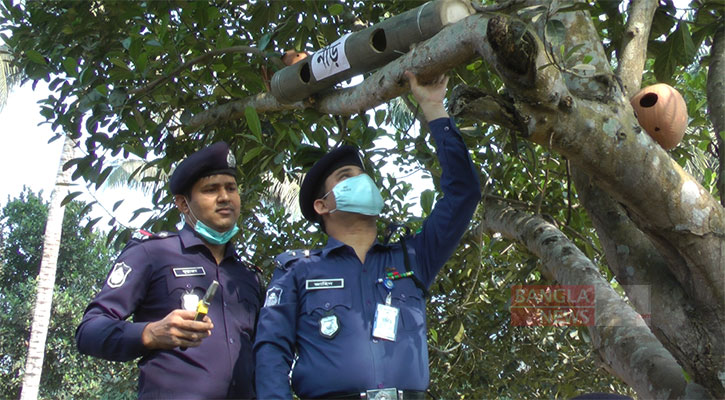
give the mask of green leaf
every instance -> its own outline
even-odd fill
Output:
[[[566,28],[562,22],[555,19],[553,19],[548,21],[546,25],[546,35],[548,40],[552,47],[556,47],[564,41],[566,34]]]
[[[28,59],[34,63],[42,65],[47,65],[47,63],[43,56],[38,52],[34,50],[30,49],[25,51],[25,56],[29,58]]]
[[[257,146],[246,152],[242,160],[242,165],[244,165],[250,161],[258,156],[264,148],[263,146]]]
[[[271,40],[273,34],[272,32],[268,32],[261,37],[258,43],[258,46],[259,50],[264,51]]]
[[[679,50],[673,52],[676,56],[680,64],[684,65],[688,65],[692,60],[696,54],[697,51],[692,40],[688,25],[688,23],[680,22],[676,30],[670,35],[670,39],[668,41],[672,40],[671,46]]]
[[[111,166],[107,166],[102,172],[96,180],[95,185],[97,190],[102,185],[113,170],[114,168]]]
[[[335,3],[328,7],[328,12],[333,16],[341,14],[344,10],[344,7],[341,5],[343,4]]]
[[[429,215],[431,213],[434,199],[436,193],[431,190],[426,190],[421,193],[420,197],[421,207],[425,215]]]
[[[465,329],[463,323],[461,323],[458,331],[454,338],[454,339],[457,343],[461,343],[465,334]]]
[[[77,69],[78,64],[77,63],[76,59],[72,57],[67,57],[60,61],[61,62],[63,66],[64,70],[69,76],[76,77],[78,76]]]
[[[112,211],[116,211],[117,209],[124,201],[125,200],[121,199],[114,203],[113,208],[112,206]]]
[[[383,123],[386,115],[386,111],[384,110],[377,110],[375,113],[375,121],[377,126],[381,126]]]
[[[83,193],[79,191],[77,191],[75,192],[69,193],[61,202],[60,206],[62,207],[64,206]]]
[[[132,70],[128,67],[127,63],[119,58],[110,58],[109,61],[113,64],[126,70],[128,71]]]
[[[677,49],[672,45],[673,41],[667,41],[664,45],[659,48],[659,52],[657,53],[653,67],[653,71],[658,82],[667,83],[671,83],[677,64]]]
[[[261,144],[261,124],[257,113],[255,108],[251,106],[247,106],[244,112],[247,123],[247,125],[251,131],[259,141]]]

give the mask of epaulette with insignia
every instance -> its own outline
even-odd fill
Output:
[[[275,263],[277,267],[286,270],[296,261],[303,258],[308,258],[312,255],[317,255],[322,250],[290,250],[280,254],[275,257]]]
[[[263,273],[262,269],[255,265],[251,263],[244,261],[241,262],[247,267],[247,268],[256,273],[260,273],[261,274]]]
[[[165,231],[163,231],[155,234],[151,232],[142,229],[138,229],[131,235],[131,239],[137,241],[145,241],[151,239],[160,239],[176,235],[177,234]]]

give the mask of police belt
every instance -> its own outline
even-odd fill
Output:
[[[363,391],[365,392],[337,395],[335,395],[324,397],[326,399],[354,399],[377,400],[426,400],[426,392],[422,391],[401,390],[393,388],[387,388],[385,389],[378,389]]]

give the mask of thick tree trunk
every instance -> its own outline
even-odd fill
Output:
[[[602,190],[590,183],[590,179],[577,168],[573,167],[572,174],[581,203],[588,212],[600,239],[610,269],[624,289],[638,312],[650,315],[650,326],[654,334],[679,361],[693,378],[710,389],[716,397],[725,397],[725,391],[714,366],[722,364],[725,351],[725,340],[722,329],[713,313],[702,312],[702,307],[696,307],[691,298],[668,270],[668,263],[642,231],[635,226],[624,209]],[[617,72],[626,98],[631,98],[639,90],[646,60],[647,44],[653,16],[658,4],[657,0],[635,0],[630,3],[622,46],[618,56]],[[607,69],[596,72],[606,73]],[[567,46],[575,45],[568,41]]]
[[[640,314],[649,315],[648,324],[656,337],[679,361],[694,380],[709,388],[716,398],[722,398],[725,394],[715,366],[722,363],[725,352],[725,337],[715,314],[701,311],[668,270],[666,261],[648,239],[631,221],[623,208],[604,192],[589,182],[589,178],[583,173],[574,171],[573,177],[580,201],[587,211],[597,232],[606,255],[607,264]]]
[[[595,324],[589,327],[595,349],[599,352],[611,371],[632,387],[641,398],[659,398],[682,399],[713,398],[703,387],[686,381],[677,362],[654,336],[638,313],[626,304],[601,275],[595,265],[555,227],[541,218],[490,201],[486,201],[483,222],[484,229],[490,232],[497,232],[524,245],[542,260],[544,273],[553,277],[556,283],[564,285],[589,285],[594,287],[595,297]]]
[[[21,400],[33,400],[38,398],[46,341],[51,314],[53,294],[65,207],[60,204],[68,193],[68,185],[70,181],[71,173],[70,169],[64,171],[63,166],[73,158],[74,144],[70,137],[66,136],[60,159],[60,163],[56,180],[56,184],[51,196],[44,238],[41,264],[37,280],[37,290],[30,335],[29,345],[21,392]]]

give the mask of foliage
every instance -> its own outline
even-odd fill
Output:
[[[115,253],[106,246],[101,234],[78,229],[88,217],[84,204],[73,201],[66,207],[52,311],[43,369],[40,395],[44,398],[108,398],[119,399],[135,397],[136,369],[131,363],[113,363],[81,355],[76,350],[74,337],[75,329],[81,320],[85,306],[100,288],[99,284],[103,282]],[[0,305],[2,312],[0,319],[0,336],[15,340],[3,340],[0,346],[0,369],[5,377],[0,385],[0,398],[17,398],[20,390],[30,328],[36,279],[40,262],[43,236],[48,206],[39,195],[26,188],[18,197],[9,201],[0,213],[0,275],[2,279],[0,294]]]
[[[248,110],[243,118],[187,131],[183,129],[192,116],[220,105],[266,91],[260,68],[278,69],[277,57],[286,49],[314,51],[353,30],[423,4],[419,0],[394,0],[382,2],[338,1],[277,1],[193,2],[61,1],[31,2],[15,5],[6,0],[0,10],[13,36],[3,38],[16,54],[17,65],[31,81],[46,80],[54,94],[43,102],[43,113],[59,136],[65,132],[82,139],[87,155],[73,161],[74,175],[100,186],[111,172],[110,156],[147,159],[158,172],[143,179],[155,185],[154,200],[159,205],[145,226],[154,231],[170,229],[178,219],[163,181],[175,162],[205,144],[224,139],[236,150],[244,208],[240,223],[245,228],[239,249],[271,275],[273,256],[286,249],[318,247],[325,239],[318,229],[289,214],[282,206],[262,200],[271,180],[295,180],[320,154],[338,143],[354,144],[365,150],[365,160],[382,185],[387,204],[385,220],[408,223],[414,230],[436,200],[433,192],[423,192],[419,199],[422,211],[412,206],[413,184],[402,177],[422,169],[437,187],[440,171],[429,135],[416,129],[400,100],[391,101],[391,106],[351,117],[324,115],[312,109],[263,114]],[[509,285],[544,283],[527,251],[476,233],[474,226],[437,280],[429,307],[429,334],[432,386],[442,397],[493,398],[567,397],[585,391],[627,391],[620,382],[599,369],[584,332],[573,329],[517,329],[509,325]],[[507,199],[555,222],[615,282],[604,265],[601,247],[571,185],[567,160],[500,127],[459,120],[486,192]],[[707,45],[723,12],[710,1],[694,1],[692,10],[680,18],[671,1],[663,1],[655,16],[644,82],[668,81],[684,94],[692,121],[685,143],[670,155],[693,172],[710,192],[715,192],[715,137],[703,110],[707,57],[697,50]],[[604,1],[581,4],[590,14],[610,58],[615,60],[623,40],[626,12],[619,2]],[[463,83],[499,93],[504,92],[500,78],[480,58],[452,70],[452,84]],[[129,232],[115,229],[109,234],[117,246],[127,240]],[[396,168],[394,173],[379,172],[385,163]],[[31,273],[11,277],[21,284]]]

